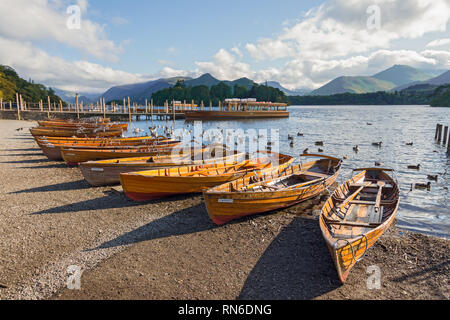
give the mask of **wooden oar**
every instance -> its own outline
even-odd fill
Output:
[[[378,181],[377,184],[379,188],[378,191],[374,208],[375,212],[378,213],[380,211],[382,190],[385,185],[385,182],[381,181]]]

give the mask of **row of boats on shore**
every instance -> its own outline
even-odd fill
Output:
[[[209,216],[214,223],[221,225],[242,217],[282,209],[319,196],[325,191],[329,191],[329,197],[321,211],[319,225],[336,267],[340,280],[344,283],[350,270],[393,222],[399,205],[399,187],[392,169],[370,168],[354,169],[355,176],[331,191],[341,171],[342,159],[325,155],[301,154],[312,159],[304,163],[293,165],[294,157],[269,151],[260,151],[255,156],[232,150],[223,145],[213,144],[192,149],[181,148],[183,142],[162,136],[121,137],[122,131],[127,129],[126,125],[113,123],[107,119],[97,118],[78,121],[54,120],[39,121],[39,127],[30,129],[37,143],[48,158],[55,161],[63,160],[70,165],[78,165],[86,181],[93,186],[101,186],[121,184],[125,194],[134,201],[147,201],[179,194],[202,193]],[[120,136],[106,135],[120,130]]]

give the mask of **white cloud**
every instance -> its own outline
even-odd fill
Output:
[[[11,66],[24,78],[31,78],[38,82],[44,83],[48,86],[55,87],[65,90],[87,92],[100,92],[114,85],[141,82],[148,80],[154,77],[138,74],[134,74],[123,71],[117,70],[86,61],[78,61],[70,62],[58,57],[52,56],[41,50],[34,47],[29,43],[25,43],[0,37],[0,60],[3,64]]]
[[[210,73],[219,79],[225,80],[236,79],[251,76],[252,73],[248,64],[243,63],[236,60],[236,57],[224,49],[220,49],[213,57],[213,62],[195,62],[198,68],[198,72],[203,73]]]
[[[109,40],[106,35],[102,26],[86,18],[85,15],[88,5],[87,0],[78,0],[76,3],[80,6],[81,12],[81,29],[69,29],[66,24],[67,20],[69,16],[66,12],[66,5],[60,1],[36,0],[32,1],[26,0],[0,0],[0,11],[2,14],[0,21],[0,36],[11,39],[25,41],[54,41],[76,48],[97,58],[112,61],[118,61],[117,53],[121,52],[121,47],[116,45],[113,41]]]
[[[427,47],[437,47],[446,45],[450,45],[450,38],[446,38],[448,39],[439,39],[432,41],[427,44]]]
[[[292,57],[307,59],[313,59],[318,58],[325,59],[367,52],[371,50],[389,48],[393,40],[402,39],[412,39],[421,37],[427,33],[435,31],[445,31],[447,23],[450,19],[450,2],[446,0],[411,0],[407,1],[393,0],[332,0],[317,8],[307,12],[303,20],[292,27],[284,29],[282,33],[273,39],[266,38],[258,40],[256,44],[250,43],[245,46],[252,57],[259,60]],[[367,8],[375,4],[380,8],[381,28],[377,29],[371,29],[367,27],[367,21],[370,16],[367,12]]]

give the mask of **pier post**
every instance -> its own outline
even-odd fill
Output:
[[[51,104],[50,97],[49,95],[47,101],[48,99],[48,113],[47,111],[48,118],[50,118]]]
[[[10,99],[9,104],[9,109],[12,110],[12,102]]]
[[[18,120],[20,120],[20,113],[19,100],[19,96],[17,92],[16,95],[16,100],[17,110]]]
[[[0,109],[3,110],[3,100],[4,99],[0,98]]]
[[[440,143],[442,139],[442,124],[438,124],[438,133],[437,142]]]
[[[447,155],[450,155],[450,133],[449,131],[448,137],[447,141],[448,139],[447,151]]]
[[[209,107],[210,105],[210,110],[212,110],[212,101],[210,99]]]
[[[61,100],[59,100],[60,110],[61,114],[63,111],[63,105]]]
[[[130,101],[130,97],[128,97],[128,106],[129,120],[130,124],[132,122],[131,107]]]
[[[149,113],[148,112],[148,101],[149,100],[145,99],[145,114]]]
[[[78,104],[79,102],[78,97],[78,93],[76,93],[75,101],[76,105],[77,118],[79,119],[79,104]],[[98,102],[97,103],[98,105]]]
[[[151,113],[151,118],[153,121],[153,99],[151,99],[151,103],[150,107]]]
[[[444,130],[443,145],[445,146],[447,145],[448,133],[448,126],[445,126]]]

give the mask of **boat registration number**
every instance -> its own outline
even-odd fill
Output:
[[[102,168],[91,168],[91,171],[102,172],[105,170]]]
[[[234,200],[232,199],[218,199],[218,202],[221,203],[233,203]]]

